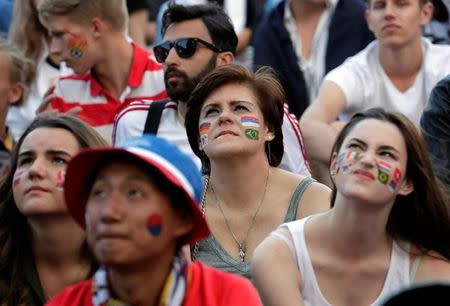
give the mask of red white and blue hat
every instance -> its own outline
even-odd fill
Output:
[[[93,182],[94,176],[98,170],[99,166],[110,160],[128,156],[142,161],[156,170],[178,189],[186,198],[185,203],[174,203],[181,205],[189,205],[193,219],[193,229],[187,237],[186,243],[192,243],[209,235],[209,230],[206,222],[199,208],[202,195],[202,182],[200,173],[196,165],[188,155],[182,152],[174,145],[159,137],[152,135],[144,135],[129,140],[119,147],[112,147],[85,149],[72,158],[67,167],[64,186],[64,193],[66,205],[69,213],[79,225],[85,228],[85,211],[88,198]]]

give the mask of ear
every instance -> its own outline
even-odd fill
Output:
[[[428,23],[431,19],[433,15],[434,11],[434,7],[431,1],[424,3],[421,9],[421,25],[424,25]]]
[[[330,175],[333,181],[334,181],[334,175],[336,174],[337,170],[337,152],[333,152],[330,162],[330,168],[329,166]]]
[[[365,16],[366,22],[368,26],[368,27],[373,33],[373,29],[372,25],[371,18],[370,10],[368,8],[365,12]]]
[[[105,30],[106,26],[104,22],[98,17],[94,17],[93,19],[92,17],[91,23],[93,27],[93,34],[94,38],[98,39],[99,38],[102,36],[102,32]]]
[[[193,220],[191,215],[184,213],[178,213],[177,215],[177,219],[175,228],[173,232],[173,235],[177,238],[182,237],[186,235],[192,231],[193,227]]]
[[[231,64],[234,60],[234,56],[232,52],[226,51],[228,52],[220,52],[217,57],[216,60],[216,67],[223,66],[221,65]]]
[[[406,177],[401,184],[401,185],[398,191],[398,194],[401,195],[405,196],[409,194],[414,191],[414,185],[412,181],[408,178]]]
[[[8,95],[8,101],[10,105],[14,105],[19,103],[21,100],[24,94],[25,89],[22,83],[17,83],[13,85],[13,87],[9,90]]]
[[[270,142],[271,141],[275,138],[275,134],[267,128],[266,131],[265,140]]]

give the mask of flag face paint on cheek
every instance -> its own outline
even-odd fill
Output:
[[[68,33],[69,35],[68,41],[67,41],[70,52],[71,57],[77,59],[81,57],[86,49],[88,44],[85,38],[81,37],[81,36],[76,34]]]
[[[352,166],[362,158],[362,154],[359,152],[351,150],[345,150],[339,154],[337,158],[336,165],[337,169],[336,174],[342,174],[344,175],[349,173],[351,169]]]
[[[56,189],[60,191],[63,191],[65,178],[66,172],[64,171],[58,171],[57,174],[56,185]]]
[[[241,117],[241,124],[244,126],[245,130],[245,135],[248,139],[257,141],[258,139],[259,141],[259,132],[258,128],[260,127],[260,123],[258,118],[256,116],[250,115],[246,115]]]
[[[13,187],[16,187],[20,185],[22,177],[24,172],[23,171],[19,171],[14,174],[13,183]]]
[[[202,122],[199,127],[200,137],[200,142],[202,145],[203,146],[207,144],[208,142],[208,136],[209,130],[211,125],[210,122]]]
[[[148,230],[152,236],[158,236],[161,234],[162,228],[162,219],[160,215],[158,214],[152,214],[148,217],[147,222],[147,226]]]

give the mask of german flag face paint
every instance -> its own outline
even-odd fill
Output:
[[[200,142],[202,146],[206,145],[208,142],[208,135],[210,128],[211,125],[210,122],[202,122],[199,127],[200,138]]]

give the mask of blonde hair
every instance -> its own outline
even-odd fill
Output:
[[[31,82],[30,76],[30,72],[32,65],[32,61],[25,56],[17,47],[10,43],[6,41],[0,41],[0,56],[3,55],[7,57],[9,61],[9,72],[10,82],[13,84],[20,83],[24,90],[24,92],[21,98],[17,104],[22,103],[25,97]]]
[[[73,21],[77,23],[88,23],[92,18],[99,17],[111,26],[113,30],[125,32],[127,30],[128,22],[128,13],[125,0],[43,0],[38,9],[41,20],[44,24],[47,22],[49,14],[58,15],[64,15],[69,17]]]
[[[19,1],[14,1],[14,9],[13,16],[8,38],[10,42],[18,47],[24,54],[27,57],[33,61],[32,65],[30,66],[28,79],[32,80],[34,77],[37,64],[44,50],[44,46],[45,42],[48,38],[47,30],[45,28],[41,23],[39,19],[37,10],[34,5],[32,0],[21,0]]]

